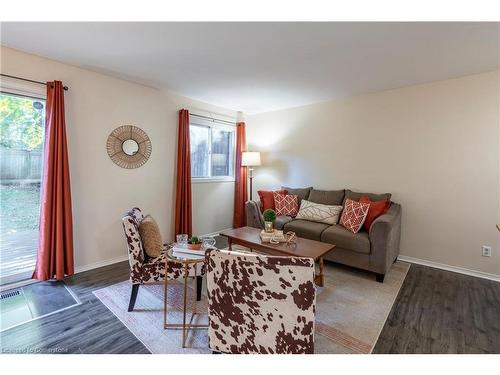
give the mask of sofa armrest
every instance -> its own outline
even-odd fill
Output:
[[[372,224],[369,231],[369,235],[371,246],[371,250],[370,261],[379,274],[385,274],[399,254],[401,231],[401,219],[402,209],[400,204],[392,203],[388,211],[384,214],[378,217]]]
[[[247,201],[245,204],[246,218],[247,222],[247,226],[263,229],[264,227],[264,220],[261,212],[259,203],[254,201]]]

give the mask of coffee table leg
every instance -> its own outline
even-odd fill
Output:
[[[319,274],[316,278],[316,283],[319,287],[323,287],[324,286],[324,282],[323,265],[323,259],[321,256],[319,259]]]

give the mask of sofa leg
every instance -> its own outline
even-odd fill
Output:
[[[201,300],[202,289],[202,285],[203,277],[201,276],[196,276],[196,286],[197,284],[196,291],[196,300],[199,301]]]
[[[382,274],[376,273],[376,281],[380,283],[383,283],[384,282],[385,274]]]
[[[133,284],[132,287],[131,295],[128,310],[128,312],[131,312],[133,310],[136,300],[140,284]]]

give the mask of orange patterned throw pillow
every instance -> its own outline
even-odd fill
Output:
[[[369,203],[364,203],[356,202],[348,198],[345,203],[344,209],[340,220],[340,224],[353,233],[357,233],[362,227],[368,213],[370,205]]]
[[[288,216],[295,217],[298,212],[298,195],[291,195],[274,192],[274,198],[276,210],[276,214],[279,216]]]

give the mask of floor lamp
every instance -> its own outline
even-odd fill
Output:
[[[260,152],[242,152],[242,161],[241,165],[247,167],[248,169],[250,181],[250,198],[248,199],[252,200],[252,189],[253,171],[255,166],[260,166],[261,164]]]

